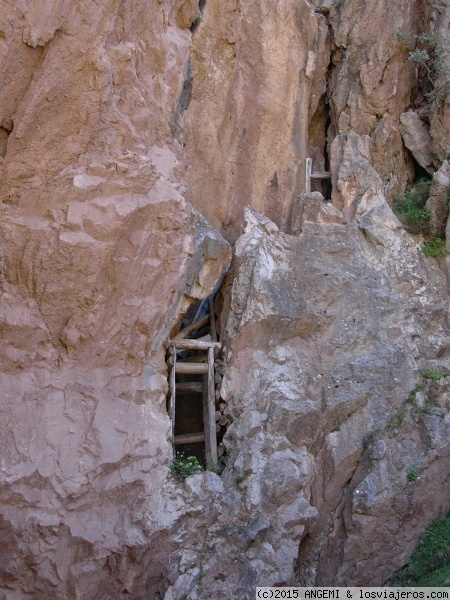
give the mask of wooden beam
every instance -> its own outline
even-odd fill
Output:
[[[207,355],[205,354],[195,356],[191,356],[187,358],[182,359],[178,358],[177,361],[177,365],[188,362],[195,363],[207,362]]]
[[[208,351],[208,368],[207,389],[204,395],[204,417],[205,439],[205,451],[207,463],[207,466],[213,467],[217,467],[218,462],[216,429],[215,412],[215,393],[214,370],[214,348],[211,347]]]
[[[208,373],[208,363],[176,363],[176,372],[179,374],[204,374]],[[214,349],[209,349],[212,350]]]
[[[183,349],[192,350],[206,350],[211,347],[216,348],[221,348],[221,342],[189,339],[185,339],[183,340],[174,338],[168,343],[172,346],[175,346],[178,351],[178,349],[183,350]]]
[[[199,443],[204,441],[204,432],[199,432],[195,433],[188,434],[178,435],[174,437],[174,445]]]
[[[183,329],[175,336],[174,337],[172,341],[178,340],[182,339],[186,337],[194,331],[195,331],[208,323],[209,319],[209,315],[204,315],[206,316]]]
[[[171,434],[172,445],[174,442],[175,414],[176,400],[176,382],[175,378],[176,358],[176,353],[173,358],[174,362],[171,370],[170,377],[169,386],[170,390],[169,409],[169,416],[171,420],[172,429]]]
[[[329,172],[314,172],[310,174],[311,179],[322,179],[331,178],[331,173]]]
[[[310,158],[306,158],[306,190],[305,188],[306,193],[310,193],[311,191],[311,183],[312,163],[312,159]]]
[[[203,390],[203,384],[200,382],[180,382],[176,384],[176,392],[178,395],[187,394],[185,395],[201,394]]]

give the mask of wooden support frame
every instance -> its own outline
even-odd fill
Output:
[[[222,343],[218,342],[200,340],[182,339],[179,340],[175,338],[170,342],[170,345],[175,346],[179,350],[183,349],[198,350],[207,350],[211,347],[220,348]]]
[[[311,193],[311,179],[324,179],[331,178],[331,173],[326,171],[322,172],[312,172],[312,158],[307,158],[306,161],[306,193]]]
[[[216,468],[218,464],[217,439],[215,415],[215,354],[221,347],[221,343],[217,341],[217,336],[213,301],[209,299],[209,314],[179,332],[169,343],[170,358],[168,364],[171,368],[169,383],[170,392],[169,409],[169,414],[172,420],[172,443],[175,449],[176,445],[204,442],[207,468]],[[177,383],[175,378],[176,373],[185,374],[204,374],[204,383],[194,382],[183,382],[178,384],[181,393],[197,393],[203,389],[203,413],[204,431],[195,433],[175,436],[175,415]],[[185,338],[209,322],[211,332],[211,341],[190,339]],[[194,357],[177,361],[177,350],[190,350],[207,351],[207,357]],[[201,358],[208,362],[197,362]]]
[[[202,394],[203,390],[203,384],[200,382],[182,382],[176,384],[177,393],[187,395],[197,395]]]
[[[205,438],[204,432],[199,432],[197,433],[186,434],[175,436],[174,439],[174,445],[189,444],[203,442]]]
[[[182,374],[208,374],[208,363],[200,363],[194,362],[192,363],[177,363],[176,372]]]

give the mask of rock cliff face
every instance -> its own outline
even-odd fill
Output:
[[[436,32],[449,43],[450,8],[445,0],[242,1],[232,0],[79,0],[4,0],[0,18],[0,60],[3,84],[0,88],[0,376],[2,421],[0,491],[0,598],[148,599],[253,598],[254,586],[284,584],[379,585],[402,565],[430,520],[448,509],[450,458],[450,346],[445,259],[426,258],[394,216],[388,203],[416,177],[429,173],[434,178],[428,202],[436,234],[446,229],[449,180],[450,99],[428,103],[426,83],[397,38],[396,31]],[[214,292],[231,262],[234,243],[234,261],[222,288],[221,338],[224,343],[224,375],[218,398],[231,423],[224,437],[223,474],[203,473],[178,484],[169,473],[171,424],[166,410],[167,378],[164,343],[191,303]],[[330,172],[306,194],[306,158],[313,158],[313,171]]]

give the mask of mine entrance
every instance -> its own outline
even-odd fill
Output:
[[[331,172],[327,171],[315,172],[313,170],[313,162],[312,158],[306,158],[306,192],[309,193],[311,192],[312,181],[316,180],[320,180],[328,183],[325,187],[322,182],[322,191],[325,198],[327,198],[328,193],[324,189],[329,190],[330,197],[331,199],[331,184],[329,183],[331,178]]]
[[[169,371],[169,400],[168,404],[169,414],[172,420],[172,440],[175,455],[179,457],[196,456],[205,466],[216,468],[218,461],[217,448],[215,394],[215,358],[221,347],[217,339],[216,325],[213,298],[209,297],[200,303],[190,323],[182,328],[168,343],[169,356],[168,361]]]

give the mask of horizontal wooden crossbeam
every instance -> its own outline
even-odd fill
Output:
[[[176,384],[176,394],[187,394],[185,395],[202,394],[203,392],[203,383],[199,382],[180,382]]]
[[[312,172],[310,176],[312,180],[313,179],[322,179],[331,178],[331,173],[329,172]]]
[[[206,350],[210,348],[221,348],[221,342],[206,341],[202,340],[184,339],[177,339],[175,338],[169,342],[169,346],[174,346],[178,349],[195,350]]]
[[[204,374],[208,373],[208,363],[180,363],[176,362],[176,374]]]
[[[196,433],[186,434],[175,436],[174,439],[174,445],[188,444],[204,442],[205,437],[203,432]]]

